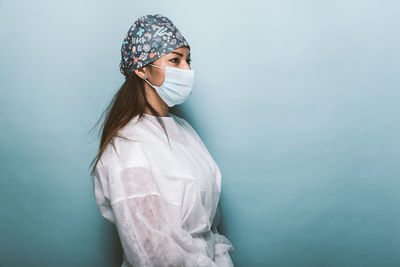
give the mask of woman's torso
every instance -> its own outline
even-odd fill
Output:
[[[157,182],[162,193],[168,200],[181,206],[181,213],[182,228],[192,235],[200,247],[204,247],[204,252],[212,258],[214,257],[214,240],[211,228],[219,200],[221,189],[221,175],[218,166],[197,134],[187,121],[172,114],[168,117],[160,117],[164,122],[171,146],[169,146],[167,137],[155,116],[144,114],[140,121],[136,115],[118,134],[135,141],[125,140],[119,137],[115,142],[119,157],[107,160],[107,154],[102,158],[102,162],[109,163],[118,171],[138,165],[145,165],[145,167],[150,168],[157,178]]]

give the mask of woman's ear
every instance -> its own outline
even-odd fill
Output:
[[[137,74],[140,78],[144,79],[148,77],[147,76],[143,68],[144,67],[137,69],[135,70],[136,76]]]

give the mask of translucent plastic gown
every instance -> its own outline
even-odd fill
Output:
[[[116,149],[109,145],[96,166],[94,178],[94,188],[97,204],[103,217],[116,225],[123,249],[123,267],[160,266],[233,266],[229,253],[234,250],[231,242],[217,231],[217,226],[220,220],[218,206],[221,190],[221,177],[220,170],[197,133],[186,120],[172,114],[168,117],[160,117],[164,122],[171,144],[170,148],[165,133],[154,115],[145,114],[142,118],[135,117],[118,133],[132,140],[131,141],[120,138],[114,138]]]

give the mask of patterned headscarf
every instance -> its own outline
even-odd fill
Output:
[[[129,29],[122,43],[121,52],[122,60],[121,58],[120,69],[121,73],[127,78],[133,71],[142,67],[169,53],[175,49],[182,46],[187,46],[190,50],[190,46],[177,28],[174,25],[170,19],[160,14],[156,14],[154,15],[146,15],[139,18]]]

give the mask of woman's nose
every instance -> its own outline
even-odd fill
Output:
[[[186,69],[191,70],[191,67],[189,63],[185,61],[181,61],[184,62],[180,64],[182,65],[180,66],[182,69]]]

